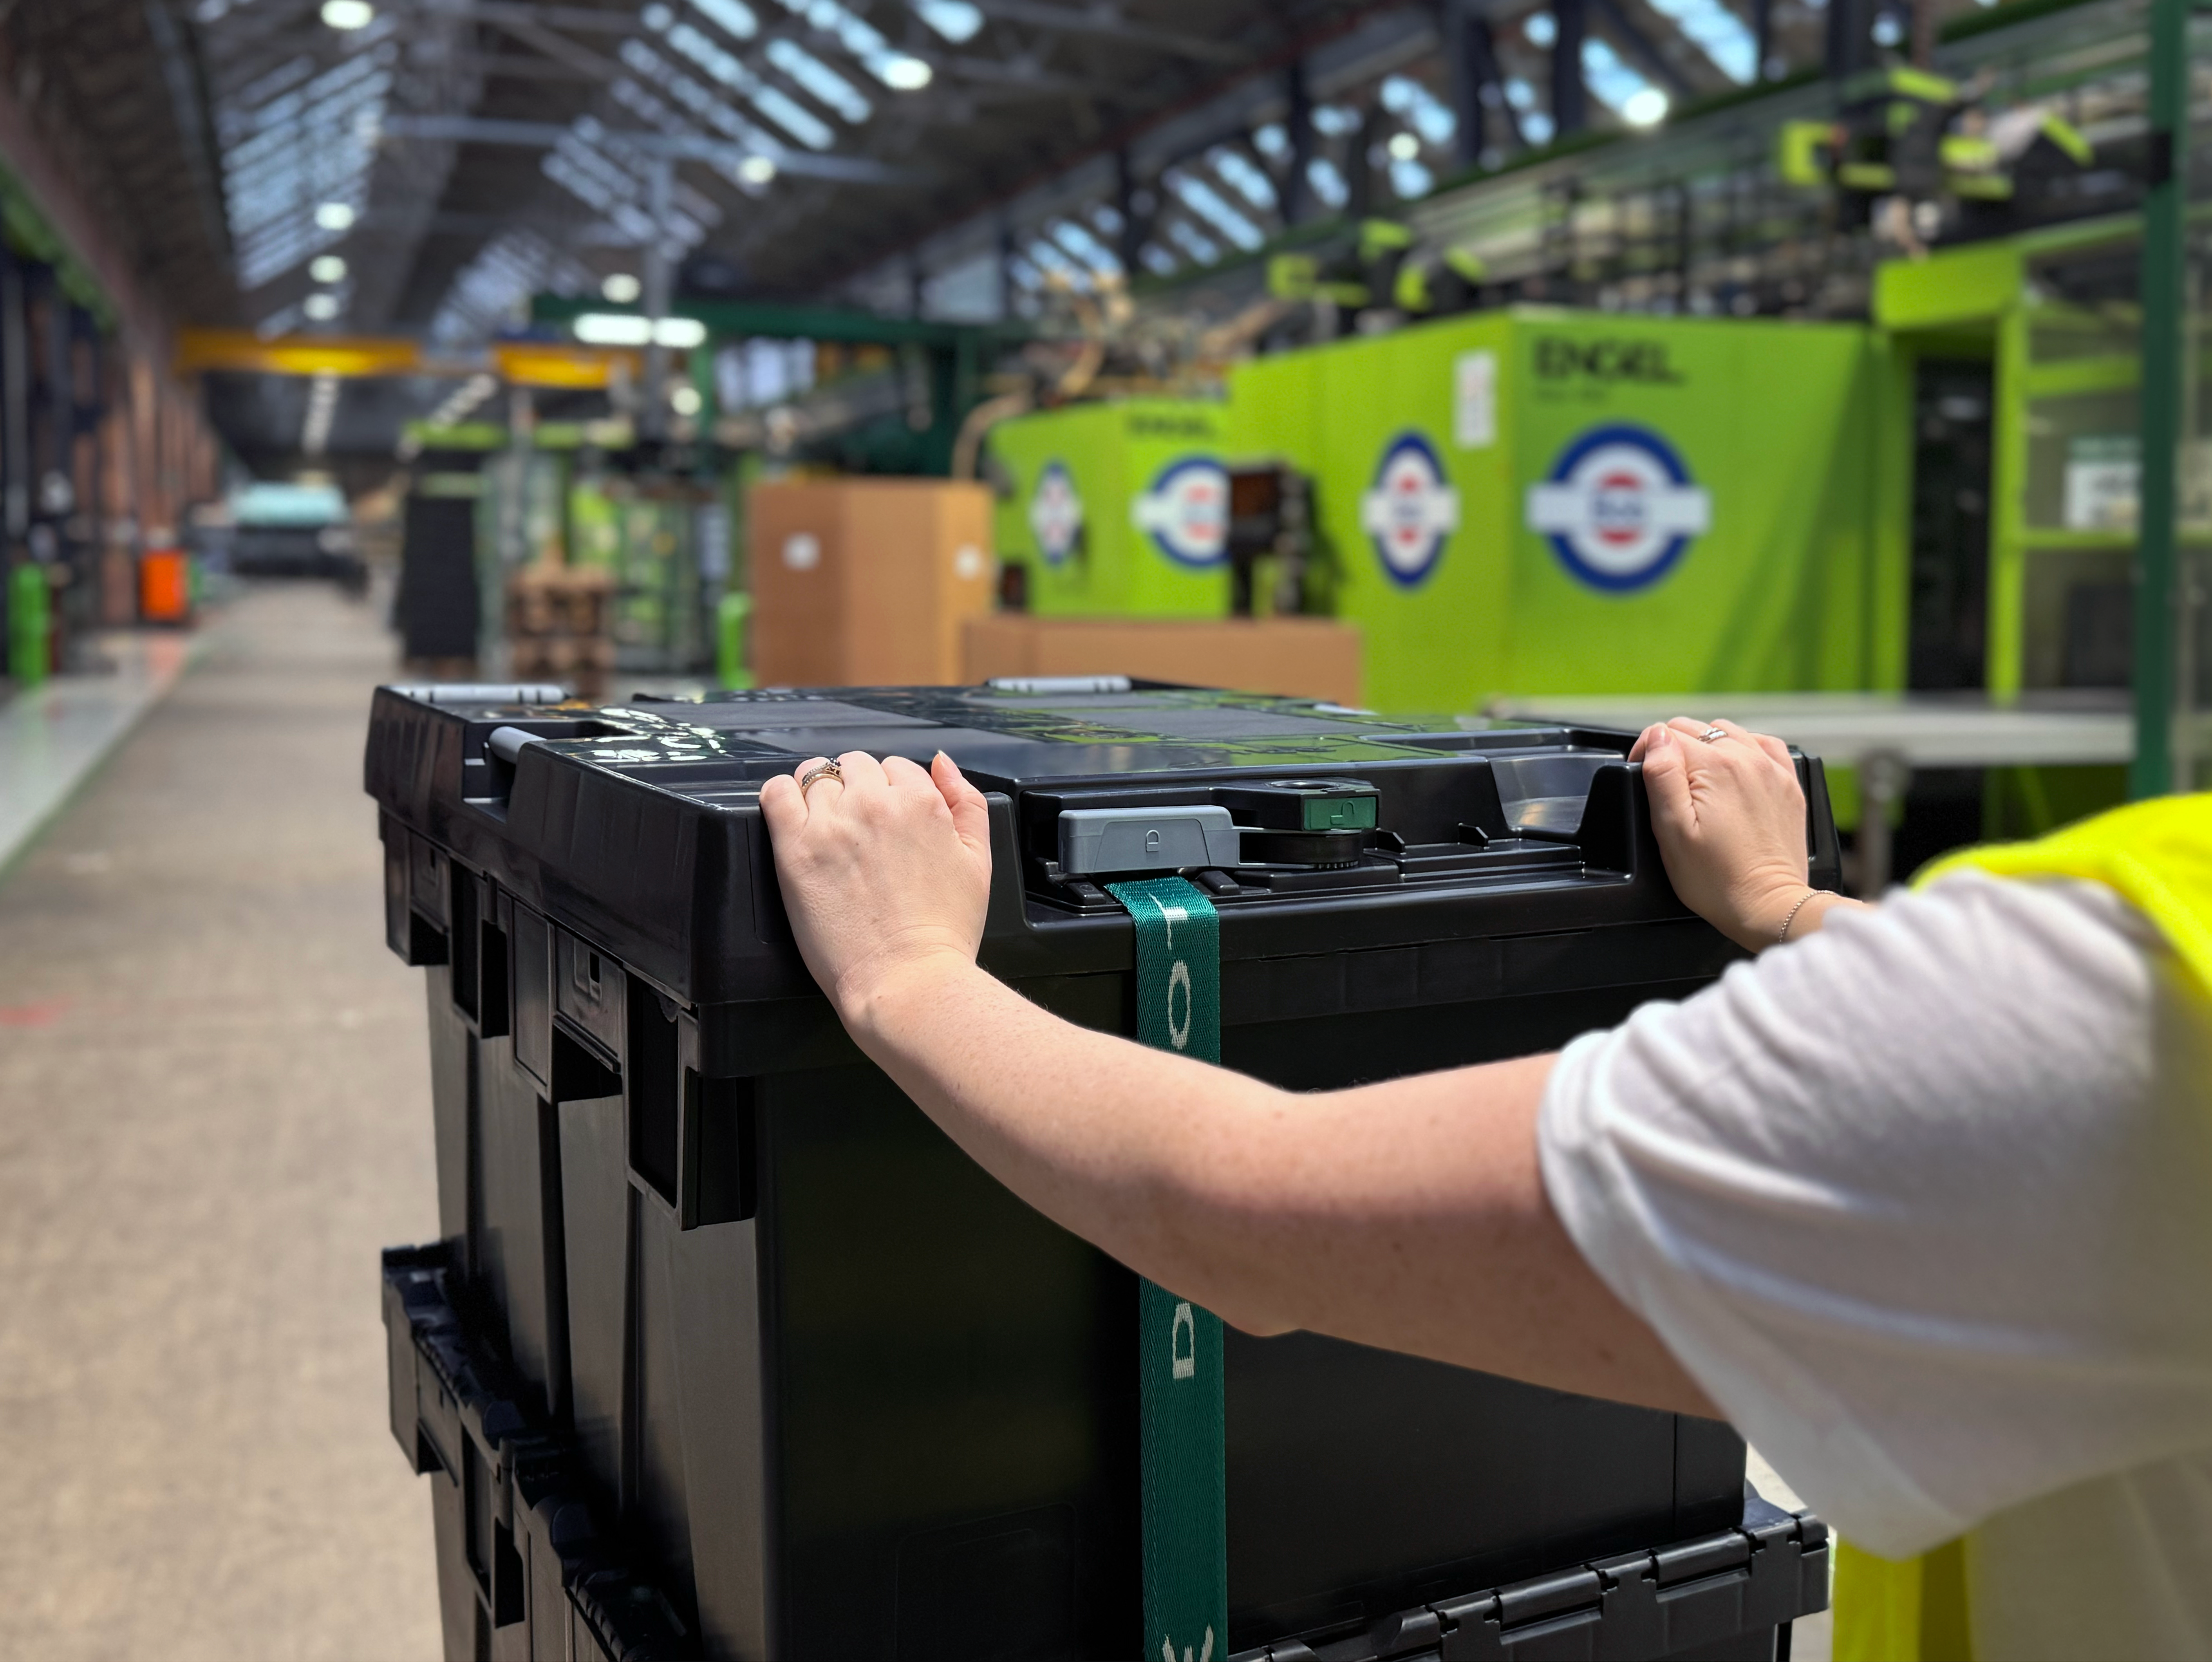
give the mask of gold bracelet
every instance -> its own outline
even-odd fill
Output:
[[[1786,943],[1790,930],[1796,916],[1805,905],[1820,892],[1808,887],[1808,892],[1796,903],[1786,916],[1778,933],[1777,943]]]

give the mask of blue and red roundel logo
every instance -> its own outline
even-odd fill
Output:
[[[1186,567],[1204,568],[1218,564],[1226,557],[1229,514],[1229,478],[1221,461],[1208,456],[1186,456],[1172,461],[1156,476],[1149,489],[1133,499],[1131,508],[1132,521],[1170,559]]]
[[[1402,587],[1415,587],[1431,575],[1460,520],[1460,494],[1447,481],[1437,454],[1424,435],[1407,432],[1394,439],[1383,451],[1372,485],[1361,500],[1361,522],[1386,573]]]
[[[1711,493],[1693,483],[1678,454],[1661,435],[1637,425],[1618,424],[1592,429],[1574,439],[1559,455],[1547,480],[1528,488],[1525,524],[1547,538],[1557,557],[1572,575],[1591,587],[1615,593],[1631,592],[1657,581],[1680,559],[1693,538],[1711,529]]]
[[[1064,563],[1076,549],[1081,536],[1085,514],[1084,506],[1072,473],[1064,462],[1055,460],[1048,462],[1041,472],[1029,504],[1028,519],[1045,561],[1054,567]]]

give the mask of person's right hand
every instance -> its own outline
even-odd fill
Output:
[[[1669,878],[1681,900],[1732,939],[1753,950],[1776,943],[1784,922],[1809,894],[1805,799],[1786,745],[1774,737],[1755,734],[1732,722],[1678,718],[1644,731],[1629,758],[1641,763],[1654,828]],[[1716,728],[1725,735],[1708,744],[1698,736]]]
[[[991,872],[988,802],[941,752],[927,771],[906,758],[876,758],[856,750],[837,758],[838,770],[803,788],[799,782],[825,765],[821,757],[764,782],[760,797],[786,910],[802,956],[848,1026],[865,1020],[875,995],[916,965],[974,965],[985,924]]]

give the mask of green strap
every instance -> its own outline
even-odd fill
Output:
[[[1138,1354],[1140,1373],[1141,1501],[1145,1662],[1223,1662],[1228,1650],[1222,1324],[1218,1317],[1147,1280],[1140,1280]],[[1203,892],[1180,876],[1106,886],[1134,920],[1137,941],[1138,1038],[1146,1044],[1218,1064],[1220,1045],[1218,915]]]

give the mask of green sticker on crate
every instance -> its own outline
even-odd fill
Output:
[[[1217,1316],[1150,1281],[1140,1281],[1138,1357],[1140,1372],[1142,1568],[1146,1662],[1220,1662],[1228,1653],[1222,1324]],[[1149,1045],[1218,1064],[1220,1042],[1219,918],[1206,896],[1182,877],[1106,885],[1134,922],[1137,941],[1138,1038]]]

